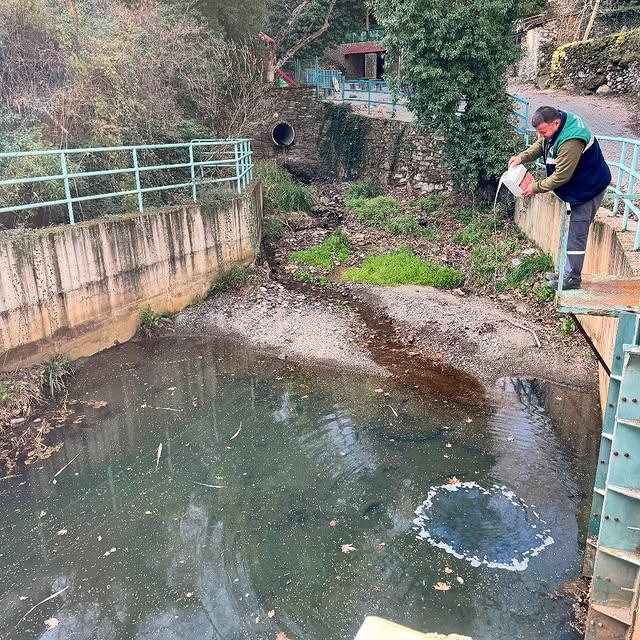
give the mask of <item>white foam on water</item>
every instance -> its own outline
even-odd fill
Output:
[[[417,538],[425,540],[434,547],[441,549],[458,559],[467,561],[474,567],[486,566],[493,569],[502,569],[510,571],[525,571],[528,567],[530,558],[536,557],[548,546],[552,545],[555,541],[550,534],[550,530],[546,530],[541,533],[536,533],[536,537],[542,543],[523,552],[520,558],[514,557],[508,562],[500,562],[488,559],[486,555],[482,559],[466,550],[462,553],[458,551],[450,544],[441,540],[434,539],[427,527],[429,518],[427,513],[433,506],[433,500],[439,492],[456,492],[462,490],[477,489],[484,495],[500,495],[513,505],[521,509],[527,508],[525,502],[516,500],[516,494],[505,486],[493,485],[489,490],[472,481],[454,484],[447,484],[431,487],[425,500],[415,511],[417,518],[413,520],[417,531]],[[535,517],[542,523],[547,524],[534,510]],[[532,529],[537,529],[537,525],[531,524]]]

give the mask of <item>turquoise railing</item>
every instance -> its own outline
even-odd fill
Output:
[[[621,230],[628,231],[631,212],[640,219],[640,193],[635,191],[636,187],[640,185],[640,140],[629,138],[596,134],[598,141],[606,144],[605,158],[612,171],[613,181],[608,190],[613,195],[612,216],[620,216],[620,203],[624,201],[624,208],[622,213]],[[517,96],[511,96],[514,102],[513,114],[517,117],[513,125],[514,129],[524,135],[526,143],[537,135],[534,129],[528,128],[529,102]],[[634,251],[640,250],[640,220],[636,228],[633,246]]]
[[[253,178],[253,167],[251,141],[247,139],[198,139],[185,143],[29,151],[0,153],[0,172],[13,171],[10,163],[27,159],[44,159],[51,170],[44,175],[31,168],[35,175],[25,175],[0,180],[0,202],[10,200],[11,204],[0,207],[0,214],[61,205],[66,205],[69,223],[75,224],[74,204],[130,195],[136,195],[138,211],[144,212],[144,194],[171,190],[190,189],[193,201],[197,201],[197,190],[201,185],[212,184],[226,185],[240,193]],[[103,176],[128,176],[132,176],[131,187],[100,193],[96,179]],[[54,183],[63,197],[41,200],[37,199],[38,186],[45,183]],[[18,187],[29,184],[29,191],[23,195],[26,202],[13,202],[16,196],[8,197],[3,193],[9,187]],[[143,159],[149,156],[155,159],[162,152],[169,152],[174,157],[170,162],[146,164]],[[123,163],[114,168],[81,171],[83,165],[98,166],[102,162],[109,165]],[[177,172],[179,181],[175,181]]]
[[[384,28],[377,28],[375,29],[371,29],[367,31],[357,32],[352,32],[347,34],[345,40],[346,43],[371,42],[380,42],[384,37],[385,33]]]

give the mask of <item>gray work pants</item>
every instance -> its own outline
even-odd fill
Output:
[[[565,278],[571,277],[581,282],[581,277],[590,226],[593,221],[606,193],[606,188],[603,192],[587,202],[577,205],[570,205],[571,210],[568,239],[567,256],[565,267]]]

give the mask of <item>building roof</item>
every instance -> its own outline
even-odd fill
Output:
[[[379,42],[365,42],[363,43],[355,43],[345,44],[341,46],[341,50],[344,55],[363,54],[381,52],[385,52],[386,50]]]

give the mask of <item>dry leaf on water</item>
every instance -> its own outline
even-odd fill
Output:
[[[48,630],[53,629],[57,627],[59,623],[59,622],[58,618],[53,617],[48,619],[44,622]]]
[[[335,527],[338,523],[338,521],[334,519],[330,521],[329,524],[330,527]]]
[[[350,544],[345,544],[341,545],[341,551],[346,554],[348,554],[356,550],[356,549],[353,545],[353,544],[348,543]]]
[[[449,584],[445,582],[439,582],[434,585],[434,589],[440,591],[447,591],[451,588]]]
[[[462,577],[458,576],[457,575],[457,580],[459,584],[464,584],[464,581]]]
[[[453,573],[453,571],[450,567],[446,566],[445,565],[444,571],[446,575]]]
[[[284,632],[280,631],[276,633],[276,640],[289,640],[289,637]]]
[[[386,544],[387,543],[381,542],[377,544],[376,545],[376,549],[377,551],[381,551],[385,548]]]
[[[448,478],[448,484],[452,485],[456,485],[461,483],[461,482],[456,476],[452,476]]]
[[[274,617],[275,615],[275,610],[271,610],[267,612],[267,616],[270,618]]]
[[[57,535],[62,536],[67,534],[68,533],[67,529],[62,529],[57,532]]]

